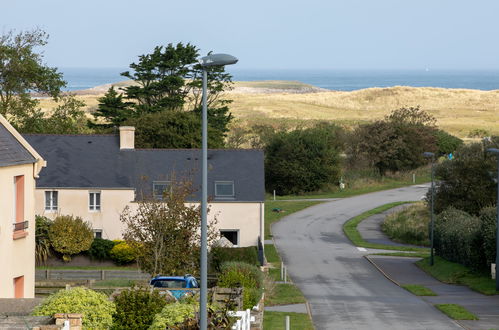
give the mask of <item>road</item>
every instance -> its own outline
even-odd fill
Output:
[[[408,329],[412,330],[427,329],[462,329],[461,327],[427,303],[396,285],[387,279],[362,256],[367,252],[360,252],[343,234],[342,225],[346,220],[378,206],[392,202],[418,200],[426,193],[428,187],[423,185],[378,192],[334,201],[311,207],[286,217],[274,225],[272,231],[276,245],[293,281],[303,292],[310,304],[314,324],[317,329],[336,329],[345,330],[352,329],[397,330]]]

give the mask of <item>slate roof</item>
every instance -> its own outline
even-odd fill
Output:
[[[191,200],[200,200],[201,170],[201,149],[133,149],[119,150],[119,135],[61,135],[25,134],[24,137],[47,162],[47,167],[42,170],[36,184],[38,188],[49,188],[128,189],[132,188],[145,194],[151,194],[153,181],[168,181],[173,172],[177,178],[188,178],[192,180],[194,188],[198,190]],[[264,201],[264,183],[263,150],[242,150],[217,149],[208,151],[208,196],[214,195],[214,181],[234,181],[235,197],[232,201]]]
[[[7,128],[0,124],[0,167],[33,163],[37,162],[33,156],[7,129]]]

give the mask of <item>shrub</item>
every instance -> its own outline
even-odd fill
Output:
[[[128,245],[125,241],[115,240],[114,242],[115,244],[113,248],[111,249],[110,254],[111,257],[116,263],[121,265],[133,262],[136,258],[136,253],[134,249]]]
[[[94,235],[90,223],[83,221],[82,218],[66,215],[64,216],[57,216],[50,227],[49,234],[49,238],[52,246],[55,250],[63,255],[63,260],[67,262],[71,261],[71,255],[86,251],[90,248],[94,238]]]
[[[242,247],[236,248],[218,247],[214,247],[211,249],[210,256],[211,260],[210,265],[215,272],[220,272],[223,263],[227,262],[234,261],[244,262],[252,265],[259,266],[258,252],[256,247]]]
[[[243,287],[243,309],[251,308],[257,304],[260,298],[263,287],[263,276],[258,267],[242,262],[227,262],[222,265],[221,269],[221,273],[218,280],[218,286],[229,288]]]
[[[166,305],[155,317],[152,324],[149,329],[152,330],[161,330],[169,328],[173,326],[178,325],[183,323],[189,319],[195,318],[196,312],[199,308],[196,303],[174,303]]]
[[[69,290],[61,290],[50,296],[34,309],[33,315],[38,316],[52,316],[56,313],[81,313],[83,316],[83,327],[88,329],[109,329],[112,324],[112,316],[115,311],[115,306],[113,302],[109,301],[107,296],[101,293],[98,293],[92,290],[81,287],[77,287]]]
[[[453,153],[454,152],[463,144],[462,140],[440,129],[435,132],[437,147],[438,145],[438,153],[442,155],[447,154]]]
[[[116,312],[113,316],[113,329],[148,329],[151,325],[156,314],[160,312],[167,303],[166,299],[160,295],[158,291],[154,290],[152,291],[147,288],[136,288],[121,292],[119,296],[116,297],[114,301],[116,305]]]
[[[483,269],[486,265],[484,253],[482,249],[482,244],[480,219],[463,211],[452,208],[449,208],[438,216],[435,222],[434,243],[436,254],[450,261],[456,262],[476,270]]]
[[[87,253],[92,259],[103,260],[107,260],[111,259],[111,257],[110,252],[115,245],[116,243],[110,240],[99,238],[95,238],[93,241],[91,246]]]
[[[37,215],[35,218],[35,255],[36,263],[39,264],[45,263],[45,262],[50,255],[50,250],[51,246],[49,236],[50,226],[52,225],[52,221],[46,217]]]
[[[483,249],[485,256],[487,267],[489,267],[491,263],[495,263],[496,253],[496,216],[497,216],[495,207],[488,207],[483,209],[480,213],[481,227],[481,232],[483,243]]]
[[[392,239],[398,242],[412,244],[429,246],[429,235],[428,224],[430,220],[430,215],[427,207],[422,203],[417,203],[412,205],[411,205],[398,212],[388,215],[382,225],[383,231]]]

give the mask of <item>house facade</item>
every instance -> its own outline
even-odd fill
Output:
[[[1,265],[0,278],[0,298],[34,298],[35,266],[35,181],[41,169],[46,163],[42,158],[8,122],[4,117],[0,115],[0,261]]]
[[[36,213],[53,219],[59,214],[79,216],[91,223],[96,236],[108,239],[121,239],[124,227],[120,220],[120,216],[126,206],[134,210],[141,199],[145,196],[161,199],[163,193],[174,180],[191,180],[195,191],[187,202],[198,205],[201,195],[200,189],[201,175],[201,149],[136,149],[134,145],[134,127],[120,127],[120,135],[25,135],[26,139],[35,147],[50,164],[58,164],[42,170],[36,189]],[[258,238],[263,237],[264,223],[264,187],[263,150],[227,150],[221,149],[208,151],[208,189],[210,209],[209,217],[216,217],[218,231],[236,246],[253,246],[258,244]]]

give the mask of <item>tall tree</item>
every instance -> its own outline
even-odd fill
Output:
[[[10,121],[15,124],[18,119],[22,117],[30,114],[38,116],[40,115],[36,108],[38,101],[29,95],[33,92],[46,94],[56,99],[59,97],[61,89],[66,85],[62,78],[62,74],[58,72],[56,68],[49,67],[43,63],[43,54],[37,51],[36,48],[45,46],[48,39],[48,35],[40,29],[35,29],[31,31],[26,31],[15,34],[14,31],[10,31],[0,37],[0,114],[8,117]]]
[[[104,118],[105,123],[100,123],[88,122],[89,127],[95,127],[106,128],[117,127],[130,118],[133,114],[131,107],[134,103],[123,101],[123,94],[117,92],[113,86],[111,86],[104,96],[98,99],[98,109],[93,113],[94,119]]]

